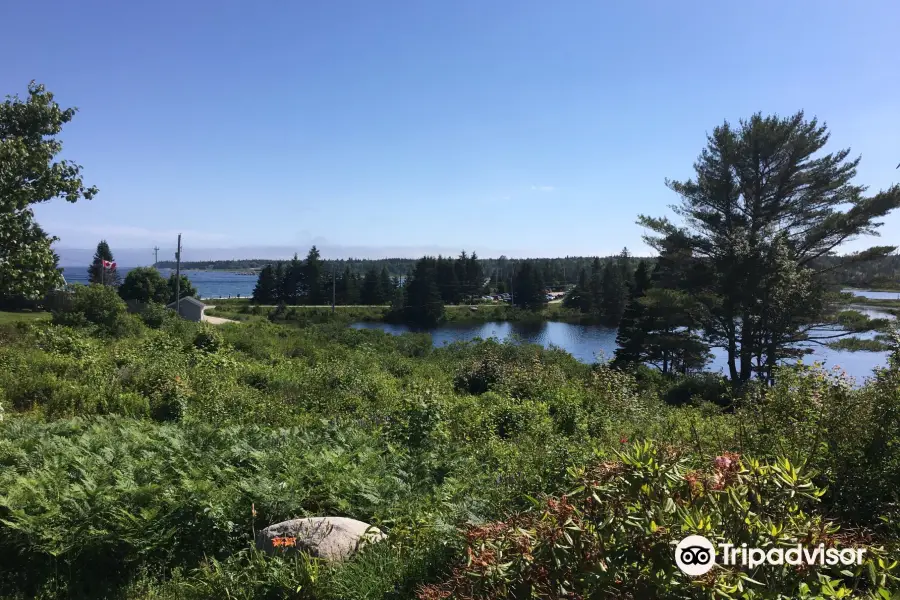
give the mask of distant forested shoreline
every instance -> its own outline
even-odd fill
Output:
[[[523,264],[527,262],[539,267],[555,285],[576,284],[581,269],[590,270],[596,256],[579,256],[548,258],[509,258],[502,256],[498,258],[478,258],[484,273],[514,272]],[[900,289],[900,256],[892,255],[862,263],[856,262],[835,272],[835,282],[847,287],[890,290]],[[407,276],[412,273],[418,258],[355,259],[350,258],[335,260],[321,259],[324,272],[336,271],[342,273],[348,270],[351,274],[362,275],[373,269],[380,271],[385,268],[391,277]],[[267,266],[287,261],[283,259],[234,259],[236,260],[187,261],[180,263],[183,270],[242,271],[259,270]],[[819,261],[823,267],[832,267],[842,262],[850,262],[852,255],[821,257]],[[642,260],[652,266],[655,262],[655,257],[630,256],[634,267]],[[159,268],[175,268],[175,261],[159,261],[155,266]],[[601,264],[619,259],[618,255],[599,257]]]

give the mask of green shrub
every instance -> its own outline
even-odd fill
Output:
[[[127,307],[125,303],[118,295],[114,287],[97,284],[90,285],[76,285],[65,307],[53,313],[53,324],[77,326],[93,325],[97,326],[99,331],[106,333],[116,333],[122,326],[123,320],[127,315]]]
[[[178,318],[174,311],[167,309],[165,305],[160,303],[151,302],[145,306],[139,315],[144,324],[153,329],[160,329],[167,321]]]
[[[442,598],[488,599],[545,598],[684,598],[729,597],[739,588],[742,598],[802,598],[845,597],[861,591],[871,597],[890,597],[898,582],[893,572],[897,563],[887,561],[887,553],[862,535],[837,536],[837,527],[815,512],[816,502],[823,492],[786,459],[763,462],[729,453],[701,465],[648,442],[634,445],[611,460],[570,470],[569,493],[535,502],[534,509],[499,522],[467,527],[467,559],[444,584],[425,586],[417,596],[422,600]],[[852,572],[841,566],[798,569],[788,566],[756,568],[751,579],[737,567],[717,566],[709,576],[693,579],[677,571],[672,545],[689,534],[703,535],[718,542],[760,548],[824,543],[827,547],[866,546],[866,563]]]
[[[222,335],[213,327],[204,323],[194,337],[193,342],[193,346],[197,349],[206,352],[216,352],[222,347],[223,343]]]
[[[664,394],[664,401],[668,404],[675,406],[682,406],[697,401],[708,402],[725,406],[730,405],[730,386],[726,379],[716,374],[708,373],[680,377]]]

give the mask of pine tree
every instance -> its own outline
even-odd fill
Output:
[[[617,265],[619,269],[621,278],[625,283],[627,290],[626,303],[629,297],[630,298],[634,282],[635,274],[632,265],[631,255],[627,247],[624,247],[617,258]]]
[[[521,265],[513,281],[513,292],[514,301],[516,306],[534,309],[541,308],[547,303],[545,287],[543,282],[543,278],[539,268],[533,261],[526,260]]]
[[[355,275],[353,274],[348,266],[338,278],[337,281],[336,291],[337,299],[336,303],[344,305],[354,305],[359,304],[359,285]]]
[[[308,253],[303,271],[303,282],[305,287],[306,299],[306,303],[312,305],[319,305],[326,304],[326,297],[323,285],[324,278],[323,273],[324,269],[322,263],[320,254],[316,246],[313,246]]]
[[[272,304],[276,302],[277,296],[278,283],[276,276],[275,268],[271,264],[265,266],[260,272],[259,277],[253,292],[252,301],[258,304]]]
[[[876,232],[886,214],[900,206],[900,185],[869,196],[865,187],[854,183],[860,158],[850,158],[850,149],[824,150],[830,138],[825,126],[799,112],[788,117],[755,115],[734,125],[726,122],[713,130],[694,165],[695,177],[686,181],[667,181],[667,185],[681,200],[673,209],[681,224],[662,218],[641,217],[639,223],[656,234],[645,238],[657,251],[673,251],[682,265],[674,288],[696,302],[705,334],[727,353],[728,375],[736,387],[756,375],[771,381],[771,372],[780,360],[796,354],[798,341],[834,338],[834,331],[819,334],[823,325],[833,321],[838,295],[830,296],[827,268],[818,264],[822,258],[835,253],[843,242]],[[896,247],[878,246],[848,256],[848,265],[889,255]]]
[[[379,279],[379,292],[380,292],[378,304],[383,304],[391,302],[398,287],[396,283],[390,276],[386,267],[382,267]]]
[[[591,268],[590,278],[588,282],[589,302],[585,302],[585,306],[590,309],[582,312],[588,312],[600,315],[602,311],[603,267],[599,258],[595,256]]]
[[[287,304],[296,305],[304,303],[309,298],[306,296],[305,275],[305,266],[296,253],[285,267],[283,277],[282,290],[283,296],[282,301]]]
[[[114,286],[118,286],[121,282],[120,277],[115,266],[111,267],[103,267],[103,261],[114,263],[114,258],[109,246],[104,239],[97,246],[92,263],[88,268],[89,282],[92,283]]]
[[[483,268],[475,252],[469,256],[465,269],[467,281],[468,295],[473,296],[478,296],[482,294],[484,287],[484,283],[485,277]]]
[[[587,272],[585,268],[581,268],[579,274],[577,282],[573,290],[564,298],[564,306],[568,308],[573,308],[577,309],[583,313],[590,313],[592,309],[592,301]]]
[[[436,284],[438,288],[444,304],[455,304],[458,302],[460,295],[459,291],[460,287],[454,262],[452,258],[438,256],[436,263]]]
[[[626,282],[622,278],[621,270],[618,265],[614,265],[612,261],[608,261],[604,267],[601,290],[601,299],[600,306],[603,322],[610,327],[618,327],[628,301],[628,288]]]
[[[648,290],[641,301],[645,304],[645,313],[643,321],[645,331],[641,361],[657,366],[664,373],[685,373],[701,370],[709,361],[709,346],[698,334],[699,322],[695,302],[688,294],[676,290],[653,287]]]
[[[614,364],[619,365],[632,365],[640,362],[645,342],[647,324],[644,319],[645,308],[641,301],[651,284],[650,272],[647,263],[642,260],[639,264],[635,272],[628,305],[619,326],[616,341],[618,347],[615,353]]]
[[[464,249],[454,262],[453,266],[456,283],[455,301],[459,302],[467,298],[471,293],[467,271],[469,258]]]
[[[273,299],[277,304],[286,303],[287,292],[288,286],[285,281],[285,273],[283,261],[278,261],[275,266],[274,271],[274,276],[276,283],[276,291]]]
[[[373,266],[366,273],[363,279],[360,291],[360,303],[364,305],[378,305],[383,303],[383,299],[378,272]]]
[[[436,324],[444,318],[444,305],[438,285],[437,278],[437,268],[440,260],[430,257],[423,257],[416,264],[409,280],[405,285],[404,317],[407,321],[418,325],[431,326]]]

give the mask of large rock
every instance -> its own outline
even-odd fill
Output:
[[[346,559],[364,545],[380,541],[386,537],[384,533],[376,527],[354,519],[339,517],[314,517],[286,521],[271,525],[256,534],[256,547],[269,553],[289,551],[302,551],[319,558],[338,561]]]

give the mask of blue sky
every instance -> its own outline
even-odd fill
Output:
[[[64,132],[65,155],[84,165],[86,180],[102,190],[95,200],[71,205],[59,200],[37,207],[38,221],[67,248],[89,248],[105,236],[115,249],[171,248],[176,232],[183,232],[186,257],[302,252],[315,241],[330,254],[372,255],[469,250],[492,256],[607,255],[625,246],[646,253],[635,218],[640,213],[663,215],[677,198],[664,186],[665,178],[686,178],[712,127],[759,111],[786,114],[801,108],[830,124],[833,149],[849,146],[863,157],[858,180],[876,190],[900,181],[900,50],[900,6],[894,1],[621,2],[320,0],[298,2],[194,1],[116,2],[13,2],[4,7],[4,22],[17,24],[0,37],[5,62],[0,74],[0,92],[24,94],[29,79],[44,82],[64,106],[78,105],[80,113]],[[900,241],[900,215],[891,215],[882,231],[884,243]]]

